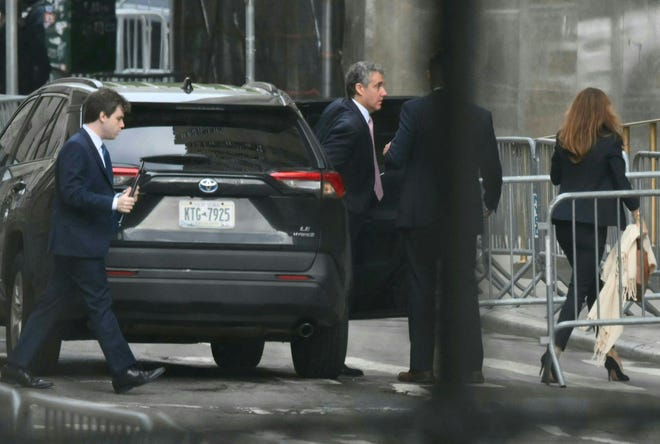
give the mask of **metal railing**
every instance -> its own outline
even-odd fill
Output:
[[[119,74],[161,74],[171,72],[172,68],[170,52],[170,41],[169,22],[164,12],[154,9],[140,9],[118,8],[116,12],[117,22],[117,47],[115,72]]]
[[[627,123],[623,125],[623,132],[624,148],[630,153],[631,130],[633,129],[646,127],[648,130],[648,150],[653,152],[657,151],[657,126],[660,121],[660,119],[653,119],[647,120]]]
[[[0,417],[0,441],[5,442],[68,442],[137,443],[183,443],[190,442],[189,435],[166,415],[162,413],[146,413],[122,409],[115,406],[62,397],[30,390],[18,390],[0,383],[0,403],[3,413]]]
[[[5,127],[20,104],[25,98],[25,96],[15,95],[0,95],[0,131],[2,131]]]
[[[546,337],[541,338],[542,344],[548,345],[548,351],[552,359],[552,365],[557,376],[557,382],[562,386],[566,385],[555,348],[555,333],[559,330],[567,328],[584,327],[593,327],[617,325],[633,325],[656,324],[660,323],[660,319],[657,315],[657,310],[648,310],[650,300],[660,298],[660,294],[653,291],[650,285],[648,289],[642,286],[642,296],[640,304],[641,314],[631,313],[629,301],[625,301],[619,295],[619,318],[613,319],[607,319],[599,317],[595,319],[577,319],[559,322],[555,321],[557,287],[555,278],[556,272],[556,260],[546,260],[545,278],[547,293],[547,316],[548,324]],[[656,200],[660,195],[660,190],[632,190],[628,191],[610,191],[571,193],[565,193],[556,197],[550,205],[546,222],[550,226],[553,212],[561,202],[588,199],[596,201],[595,208],[597,208],[598,200],[607,199],[617,199],[617,207],[621,199],[628,197],[639,197],[642,202],[646,200]],[[545,250],[548,255],[553,257],[557,254],[554,230],[550,230],[545,240]],[[615,230],[615,238],[610,240],[611,248],[618,248],[619,284],[619,294],[621,294],[621,252],[617,242],[619,238],[618,230]],[[596,305],[600,314],[600,301],[596,297]],[[602,258],[594,258],[595,263],[601,263]],[[637,173],[642,175],[651,176],[655,173]],[[642,210],[640,212],[643,220],[646,216]],[[576,309],[576,317],[580,317]],[[657,246],[652,247],[657,251]]]
[[[545,296],[537,296],[537,284],[545,278],[543,271],[545,258],[542,248],[547,230],[539,216],[539,208],[547,205],[547,202],[540,202],[536,190],[539,186],[544,186],[550,182],[549,176],[519,176],[503,177],[503,190],[498,211],[488,218],[485,231],[481,241],[484,258],[485,269],[480,278],[488,280],[488,295],[480,300],[481,306],[540,304],[546,304]]]

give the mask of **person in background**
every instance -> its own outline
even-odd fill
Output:
[[[398,378],[401,382],[429,383],[434,381],[433,368],[435,343],[436,306],[440,314],[441,368],[439,382],[480,383],[484,381],[482,370],[483,352],[477,285],[475,275],[476,238],[483,229],[483,204],[488,215],[497,209],[501,193],[502,172],[490,111],[468,103],[455,102],[444,86],[444,75],[449,63],[445,52],[439,52],[429,60],[428,73],[432,92],[426,96],[408,101],[402,107],[398,129],[394,138],[384,149],[386,166],[405,168],[396,224],[402,235],[409,273],[409,316],[410,364],[409,371],[399,373]],[[468,132],[460,135],[460,146],[450,146],[449,140],[456,140],[452,128],[453,115],[459,115]],[[447,239],[461,237],[461,248],[470,254],[454,254]],[[483,179],[483,199],[479,178]],[[441,285],[437,287],[439,269]],[[452,232],[457,226],[460,232]]]
[[[359,61],[349,67],[345,79],[347,97],[337,99],[327,106],[315,127],[315,133],[334,169],[340,174],[345,186],[344,202],[348,212],[349,232],[351,240],[351,252],[354,264],[358,263],[359,252],[357,246],[368,210],[383,198],[383,191],[374,143],[372,113],[381,109],[383,100],[387,93],[385,86],[384,71],[380,65],[364,61]],[[343,366],[341,373],[350,376],[361,376],[363,371]]]
[[[559,186],[559,193],[595,191],[630,190],[631,185],[627,178],[623,150],[622,126],[609,97],[600,89],[589,87],[579,92],[566,112],[563,124],[557,135],[550,171],[552,183]],[[572,271],[566,299],[561,309],[557,322],[575,320],[585,301],[590,309],[598,295],[598,267],[604,251],[608,226],[625,227],[625,215],[622,204],[632,211],[635,219],[639,222],[639,198],[624,198],[619,206],[616,199],[598,199],[597,204],[597,215],[594,209],[594,201],[589,199],[576,199],[573,214],[573,201],[567,200],[558,205],[552,215],[557,241],[566,255]],[[623,373],[620,359],[613,346],[606,355],[605,366],[611,379],[625,381],[630,379]],[[550,354],[547,350],[541,359],[542,383],[556,382],[556,376]],[[557,356],[565,349],[573,328],[562,328],[555,333],[554,345]]]
[[[49,251],[54,254],[54,266],[45,293],[31,313],[14,349],[8,355],[6,365],[2,368],[0,381],[31,388],[45,389],[53,386],[51,382],[32,375],[30,369],[48,339],[57,332],[57,324],[84,307],[90,328],[101,347],[112,375],[112,387],[117,394],[152,381],[164,373],[163,367],[148,371],[139,368],[128,344],[125,340],[113,311],[106,271],[105,260],[112,239],[116,233],[118,219],[117,213],[130,214],[137,200],[137,193],[132,197],[130,187],[119,195],[114,192],[111,158],[102,140],[116,138],[124,126],[124,114],[130,110],[130,104],[116,91],[106,88],[101,88],[88,96],[83,105],[83,127],[64,144],[58,155],[56,163],[55,195],[49,235]]]
[[[0,94],[6,94],[6,32],[5,23],[6,19],[4,2],[0,7]]]
[[[19,64],[18,79],[19,94],[28,94],[48,82],[50,74],[50,62],[47,51],[45,28],[48,12],[52,12],[52,7],[46,0],[23,0],[21,14],[19,18],[18,35],[18,60]]]

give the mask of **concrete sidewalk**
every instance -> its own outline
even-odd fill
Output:
[[[484,329],[504,334],[510,334],[538,339],[547,335],[546,305],[525,305],[516,307],[508,306],[501,306],[490,308],[481,308],[482,325]],[[640,360],[660,363],[660,324],[648,324],[644,325],[626,325],[622,335],[616,344],[617,351],[622,357],[632,360]],[[578,328],[574,328],[568,346],[593,351],[595,339],[595,334],[591,331],[583,331]]]

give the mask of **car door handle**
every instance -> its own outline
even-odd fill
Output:
[[[22,181],[21,181],[16,183],[12,186],[12,190],[14,193],[18,193],[26,189],[26,183]]]

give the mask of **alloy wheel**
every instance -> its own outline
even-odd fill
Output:
[[[8,323],[10,331],[9,338],[9,342],[6,346],[11,350],[13,350],[21,333],[22,327],[24,304],[23,278],[22,273],[23,272],[17,271],[14,276],[11,297],[9,323]]]

